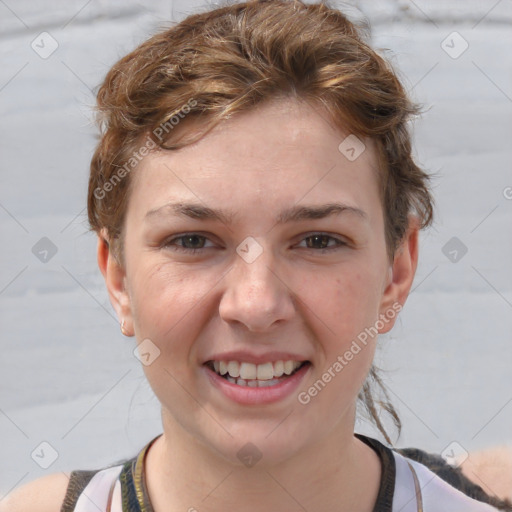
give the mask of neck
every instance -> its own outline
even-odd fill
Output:
[[[249,512],[265,510],[307,510],[372,512],[375,504],[381,480],[381,464],[378,455],[369,447],[353,435],[353,428],[340,428],[325,438],[309,446],[287,460],[270,467],[256,465],[248,467],[233,464],[212,451],[163,414],[164,434],[154,442],[146,456],[145,470],[149,497],[155,512],[171,510],[201,511],[207,508],[209,512],[218,512],[236,508]]]

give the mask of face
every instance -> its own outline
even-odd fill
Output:
[[[408,293],[415,268],[415,232],[409,232],[393,263],[386,256],[383,211],[377,183],[375,149],[368,139],[364,152],[352,162],[337,148],[348,134],[335,129],[319,111],[291,100],[279,100],[227,120],[198,142],[177,151],[165,151],[147,156],[132,175],[133,183],[125,224],[125,268],[119,267],[111,256],[99,258],[112,301],[128,332],[133,333],[147,356],[144,371],[162,406],[165,429],[238,464],[237,451],[250,441],[271,464],[303,454],[336,435],[353,435],[355,401],[373,360],[378,331],[388,331]]]

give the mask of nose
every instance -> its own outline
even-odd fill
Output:
[[[264,332],[292,318],[296,309],[296,300],[284,273],[279,271],[271,250],[265,249],[254,261],[248,262],[237,254],[233,263],[234,267],[226,276],[225,289],[220,302],[219,313],[222,319],[228,323],[242,325],[252,332]]]

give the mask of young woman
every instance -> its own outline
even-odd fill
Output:
[[[389,444],[393,444],[381,420],[375,385],[385,390],[372,363],[379,334],[390,331],[408,296],[417,266],[419,230],[431,224],[433,207],[426,173],[413,162],[407,121],[417,111],[390,66],[365,43],[364,37],[342,13],[323,4],[275,0],[234,4],[189,17],[171,29],[155,35],[112,67],[97,95],[102,135],[91,165],[88,206],[90,225],[98,234],[98,263],[125,336],[135,336],[146,376],[162,407],[163,433],[148,443],[135,458],[92,471],[76,471],[39,480],[10,500],[9,510],[116,511],[257,511],[438,512],[507,510],[510,504],[490,496],[439,457],[417,449],[394,450],[373,438],[354,433],[357,402],[361,401]],[[384,407],[400,425],[392,405],[385,401]]]

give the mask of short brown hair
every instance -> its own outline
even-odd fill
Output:
[[[124,265],[123,227],[130,187],[129,173],[141,155],[155,148],[176,149],[199,139],[219,122],[237,113],[255,108],[265,101],[281,97],[298,99],[322,108],[340,129],[375,141],[379,160],[378,176],[384,217],[387,252],[391,260],[406,231],[410,213],[415,213],[422,228],[432,224],[433,202],[428,185],[428,175],[413,162],[408,121],[421,110],[410,100],[391,65],[368,45],[364,31],[327,3],[307,4],[299,0],[254,0],[234,4],[191,15],[171,28],[159,32],[116,63],[108,73],[97,95],[101,139],[92,159],[88,195],[88,215],[91,228],[98,233],[102,228],[106,228],[113,253]],[[400,421],[373,366],[360,397],[384,437],[391,442],[376,412],[369,382],[374,379],[387,397],[381,404],[389,412],[400,431]],[[195,128],[200,125],[205,129],[187,141],[182,138],[191,122]]]

